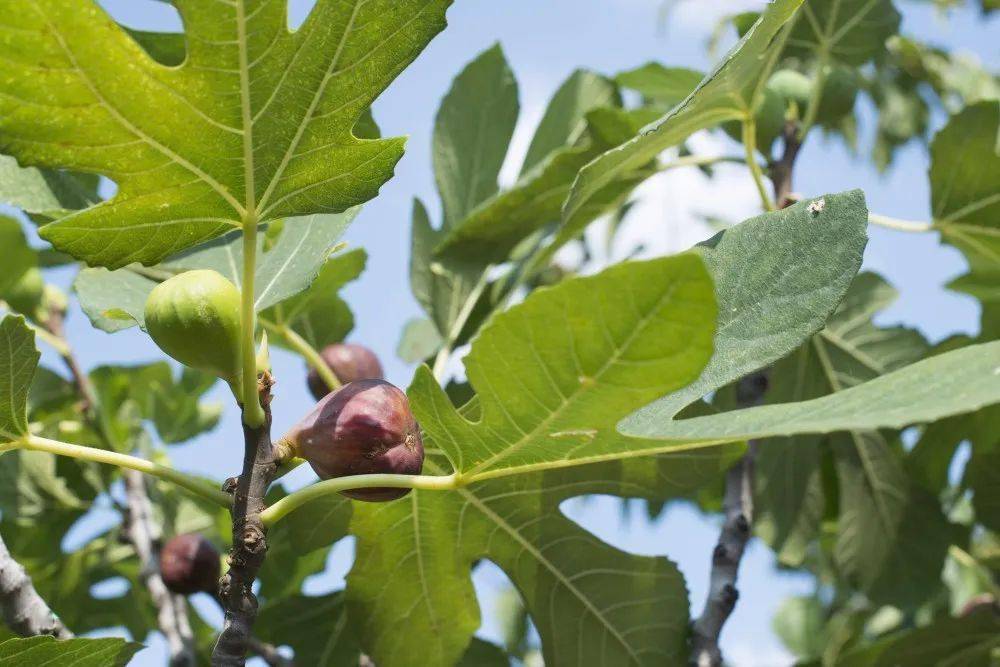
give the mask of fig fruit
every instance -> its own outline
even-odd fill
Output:
[[[189,595],[199,592],[214,593],[217,589],[221,571],[220,552],[203,536],[196,533],[188,533],[175,536],[166,543],[160,553],[160,571],[163,582],[170,591],[182,595]]]
[[[359,380],[383,378],[383,369],[376,355],[368,348],[361,345],[349,343],[338,343],[327,346],[321,351],[320,355],[340,381],[345,385]],[[315,369],[310,369],[306,379],[310,391],[317,400],[321,399],[331,391],[326,383]]]
[[[767,82],[766,88],[775,93],[785,100],[796,103],[801,111],[808,107],[814,85],[814,81],[809,77],[797,71],[790,69],[781,69],[774,73]]]
[[[25,272],[14,284],[10,286],[4,294],[0,294],[0,299],[4,300],[13,311],[21,313],[32,318],[36,318],[45,287],[41,271],[36,267],[32,267]]]
[[[381,379],[367,379],[349,383],[322,398],[311,412],[306,416],[282,438],[281,444],[289,445],[297,455],[307,460],[320,478],[325,479],[364,474],[420,474],[424,453],[419,427],[411,411],[405,393],[395,386]],[[377,487],[345,490],[342,494],[355,499],[369,501],[387,501],[403,497],[410,489]]]
[[[239,399],[240,393],[240,292],[229,280],[213,270],[192,270],[173,276],[153,289],[146,301],[144,314],[146,329],[156,344],[169,356],[189,367],[211,373],[227,381]]]

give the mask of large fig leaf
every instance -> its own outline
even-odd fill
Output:
[[[187,55],[178,67],[160,64],[91,0],[1,1],[0,54],[5,62],[0,110],[0,149],[25,165],[104,174],[119,184],[116,197],[42,227],[42,237],[90,264],[118,268],[133,262],[153,264],[179,251],[250,223],[313,213],[339,212],[370,199],[390,176],[403,148],[403,139],[359,140],[352,131],[373,100],[444,26],[444,13],[451,0],[320,0],[297,31],[288,30],[287,3],[264,0],[226,1],[174,0],[185,27]]]
[[[589,664],[588,657],[609,664],[671,664],[682,661],[688,610],[679,573],[666,561],[619,553],[568,521],[558,508],[561,499],[597,493],[662,500],[690,493],[718,475],[734,452],[710,448],[637,458],[645,443],[634,439],[625,459],[499,478],[500,473],[546,467],[549,463],[485,470],[484,476],[498,475],[497,479],[473,483],[453,493],[414,491],[402,501],[377,507],[357,503],[351,529],[359,538],[357,564],[349,579],[348,595],[366,650],[384,665],[452,664],[478,625],[478,611],[468,574],[475,560],[489,558],[506,571],[520,591],[542,636],[548,661]],[[715,354],[745,345],[749,350],[742,366],[753,369],[791,351],[823,325],[827,314],[835,308],[859,266],[867,215],[858,193],[827,197],[830,226],[818,224],[804,205],[757,218],[729,230],[700,253],[713,276],[720,311]],[[473,343],[474,356],[509,359],[524,379],[523,392],[545,380],[547,369],[564,363],[570,346],[540,345],[544,338],[520,341],[512,337],[499,348],[488,345],[501,332],[517,331],[527,319],[520,309],[540,300],[580,293],[572,285],[586,285],[590,299],[566,299],[544,322],[558,331],[582,329],[596,311],[590,302],[629,271],[645,272],[678,261],[667,259],[645,264],[631,264],[529,296],[524,305],[497,317]],[[410,392],[432,449],[469,455],[503,444],[485,419],[471,425],[419,378]],[[510,403],[511,410],[536,412],[546,429],[568,428],[582,440],[596,426],[593,447],[613,446],[618,440],[600,424],[641,392],[622,382],[604,387],[601,402],[585,400],[586,410],[547,414],[525,394]],[[655,364],[655,349],[666,355],[674,344],[669,338],[654,338],[646,366]],[[414,656],[405,646],[426,636],[434,636],[427,655]],[[705,394],[732,381],[718,366],[704,389]],[[449,471],[443,455],[431,456],[426,471],[433,474]],[[733,288],[740,278],[772,288],[739,293]],[[497,387],[476,384],[484,410]],[[745,263],[749,257],[762,268],[759,276]],[[652,321],[647,327],[669,327],[669,320]],[[549,448],[559,443],[546,443],[542,431],[534,437]],[[789,274],[787,280],[774,280],[779,270]],[[550,465],[579,462],[562,457]],[[308,506],[296,511],[318,517]],[[756,341],[747,332],[763,332]],[[798,260],[789,248],[803,251]],[[657,619],[651,633],[648,619]]]

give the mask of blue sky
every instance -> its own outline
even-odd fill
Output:
[[[548,98],[563,79],[579,66],[610,74],[653,60],[707,70],[711,63],[703,47],[717,15],[763,4],[744,0],[690,0],[680,3],[662,25],[659,20],[660,0],[458,0],[448,13],[449,26],[373,106],[384,135],[409,135],[406,155],[377,200],[366,206],[346,236],[349,244],[366,248],[370,256],[367,273],[346,291],[358,324],[351,338],[377,350],[390,380],[405,387],[413,371],[393,355],[402,323],[420,313],[406,286],[410,201],[418,195],[434,210],[438,209],[430,166],[430,133],[437,105],[453,77],[473,56],[499,41],[518,77],[522,113],[506,175],[513,172]],[[873,228],[865,259],[866,267],[881,273],[900,290],[900,300],[880,317],[884,323],[900,322],[917,327],[935,341],[955,331],[975,332],[979,315],[975,301],[945,290],[942,285],[965,270],[959,253],[939,245],[936,234],[917,235]],[[653,247],[679,250],[708,235],[693,213],[708,210],[738,221],[758,211],[746,172],[733,166],[714,182],[707,182],[692,169],[659,177],[640,191],[647,204],[636,210],[628,234],[657,240]],[[676,561],[686,577],[697,614],[704,596],[711,550],[717,535],[717,523],[680,504],[655,523],[647,522],[639,511],[623,523],[618,500],[602,498],[590,503],[571,502],[564,508],[571,517],[617,547],[638,553],[665,555]],[[929,216],[926,153],[916,146],[904,150],[896,168],[881,176],[838,144],[816,138],[802,151],[796,176],[796,191],[811,195],[860,187],[866,192],[872,211],[921,221]],[[755,542],[745,558],[740,581],[741,601],[724,634],[724,647],[733,665],[784,665],[786,660],[770,628],[770,616],[785,595],[810,591],[811,582],[803,576],[776,574],[768,550]],[[930,41],[970,52],[996,70],[998,18],[984,24],[970,8],[944,16],[924,3],[897,1],[904,13],[904,31]],[[232,409],[216,432],[170,450],[178,467],[223,478],[236,472],[243,450],[238,414]],[[136,330],[109,336],[91,328],[81,311],[73,309],[68,332],[86,366],[160,359],[159,351]],[[279,351],[273,354],[278,381],[274,432],[281,433],[311,407],[301,361]],[[172,7],[149,0],[100,0],[101,4],[129,26],[174,31],[180,24]],[[308,582],[308,591],[319,592],[338,587],[350,563],[351,541],[344,541],[334,550],[327,573]],[[506,583],[499,569],[485,565],[475,576],[484,596],[484,615],[488,615],[495,595]],[[164,665],[163,642],[154,640],[134,664]],[[81,525],[72,540],[80,540],[106,524],[99,518]],[[711,137],[700,137],[698,145],[711,150],[733,150],[732,146]],[[290,0],[292,21],[301,20],[311,1]],[[72,274],[62,269],[51,277],[66,286]],[[862,146],[870,139],[870,123],[862,125]],[[298,471],[295,482],[308,483],[311,473]],[[219,402],[228,399],[220,385],[213,394]],[[484,635],[495,636],[495,624],[485,623]],[[218,617],[208,601],[197,604]]]

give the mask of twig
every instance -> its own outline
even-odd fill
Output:
[[[21,636],[51,635],[59,639],[68,639],[74,636],[37,592],[25,570],[11,555],[0,537],[0,609],[5,623],[12,631]]]
[[[212,664],[218,666],[243,665],[251,637],[251,630],[257,615],[258,603],[251,587],[265,558],[267,549],[266,528],[259,515],[265,509],[264,496],[277,471],[277,464],[271,440],[270,390],[272,382],[269,374],[265,372],[259,381],[260,404],[264,413],[263,423],[258,426],[249,426],[244,419],[245,452],[241,476],[226,483],[234,492],[234,501],[232,514],[233,542],[229,557],[229,570],[221,579],[219,595],[226,613],[224,626],[213,652]]]
[[[758,442],[750,441],[745,455],[727,472],[723,505],[725,520],[716,546],[713,550],[709,589],[704,609],[692,627],[692,647],[690,663],[698,667],[719,667],[723,661],[718,641],[723,627],[734,609],[739,597],[736,585],[739,566],[747,543],[750,537],[753,518],[753,478]],[[737,389],[737,402],[745,408],[760,403],[767,387],[767,371],[759,371],[740,380]]]
[[[280,654],[275,646],[262,641],[254,637],[249,637],[248,646],[250,651],[262,659],[271,667],[293,667],[294,663]]]
[[[692,647],[690,663],[699,667],[719,667],[723,661],[718,641],[723,627],[734,609],[739,597],[736,585],[739,566],[747,543],[752,533],[753,513],[753,483],[755,463],[759,442],[750,440],[746,454],[727,472],[723,505],[724,522],[717,545],[713,551],[709,590],[704,609],[692,627]],[[792,184],[794,167],[802,142],[798,122],[791,120],[785,124],[782,137],[784,146],[781,158],[770,165],[770,175],[774,190],[774,199],[779,210],[792,204]],[[749,407],[760,403],[768,387],[768,372],[764,370],[743,377],[737,385],[737,403],[742,407]]]
[[[170,654],[170,666],[175,667],[194,667],[196,660],[194,637],[188,616],[187,603],[183,596],[172,594],[166,587],[159,573],[159,535],[154,533],[155,529],[152,517],[152,510],[142,473],[132,470],[123,471],[128,506],[123,527],[124,534],[135,550],[141,566],[139,575],[150,594],[157,611],[158,627],[167,640]]]
[[[773,185],[777,209],[783,209],[792,203],[792,184],[793,168],[801,146],[798,123],[789,119],[785,125],[783,132],[783,152],[781,158],[770,165],[770,175]]]
[[[170,665],[174,667],[194,667],[196,660],[193,632],[189,621],[186,602],[183,597],[171,594],[163,583],[159,570],[158,536],[153,522],[151,505],[142,473],[124,467],[123,472],[126,491],[127,507],[123,517],[123,532],[135,551],[140,563],[140,577],[149,592],[157,612],[158,627],[167,641],[170,654]],[[109,448],[115,449],[113,440],[100,412],[99,399],[89,377],[80,365],[65,337],[64,324],[65,311],[52,308],[44,327],[63,344],[61,355],[70,372],[83,403],[82,410],[87,420]]]

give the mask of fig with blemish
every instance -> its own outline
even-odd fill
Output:
[[[342,383],[346,384],[360,380],[371,379],[383,379],[383,369],[376,355],[368,348],[359,344],[347,343],[338,343],[327,346],[320,352],[320,356]],[[319,400],[328,394],[331,390],[315,369],[310,369],[307,378],[308,387],[315,398]]]
[[[221,571],[220,552],[203,536],[195,532],[174,536],[162,548],[160,554],[160,569],[161,577],[168,590],[176,594],[189,595],[199,592],[214,593],[217,589]]]
[[[421,472],[424,453],[419,427],[412,413],[405,393],[385,380],[367,379],[349,383],[322,398],[311,412],[306,416],[282,438],[281,443],[309,462],[314,471],[323,479],[366,474],[402,474],[415,475]],[[369,501],[387,501],[403,497],[410,489],[378,487],[343,491],[344,495],[355,499]]]

